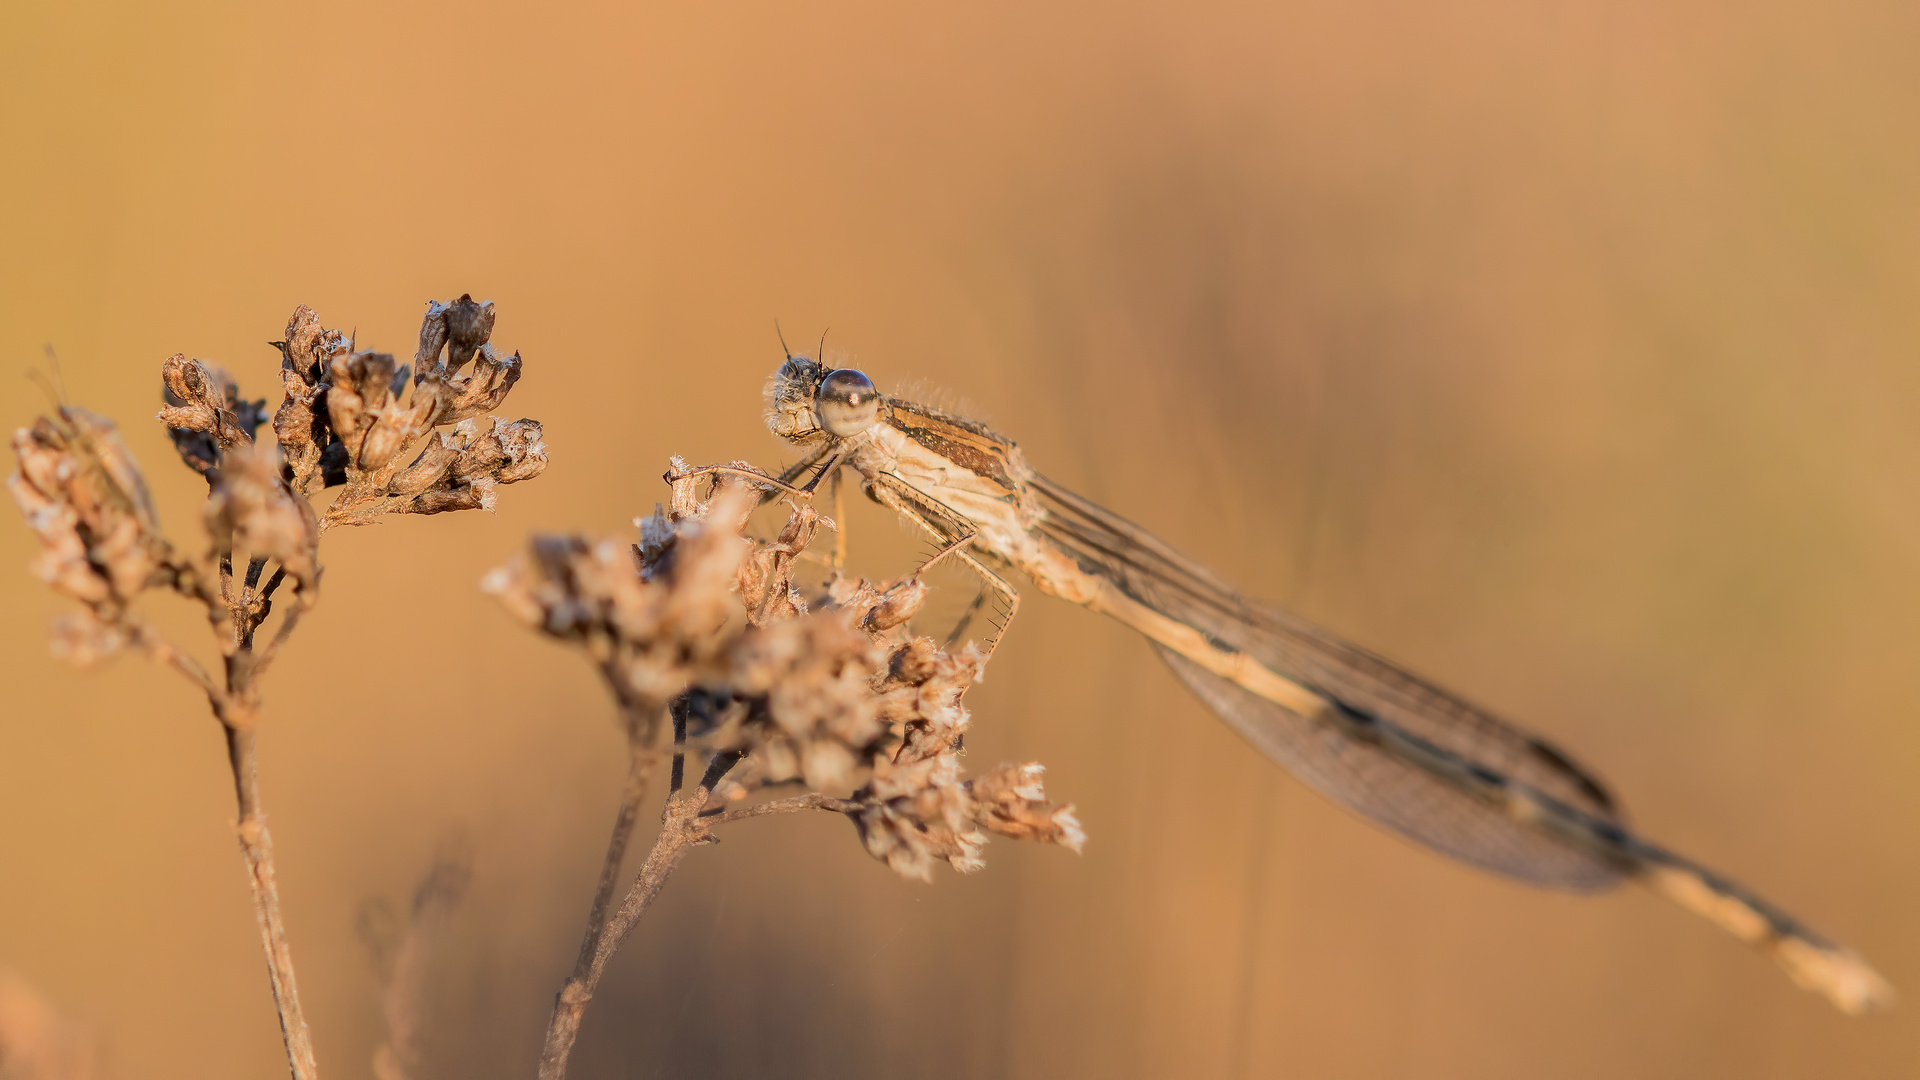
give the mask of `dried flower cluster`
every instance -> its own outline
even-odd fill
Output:
[[[61,406],[54,415],[40,417],[32,427],[15,431],[12,444],[20,466],[7,485],[42,547],[31,569],[55,590],[83,604],[83,611],[55,623],[54,651],[79,664],[91,664],[113,653],[133,636],[127,623],[130,606],[147,587],[170,583],[199,598],[211,599],[192,562],[181,558],[160,532],[158,517],[142,474],[111,421],[74,406]]]
[[[310,308],[295,311],[282,347],[285,398],[272,422],[286,458],[290,488],[303,495],[318,485],[345,487],[328,511],[326,524],[363,524],[384,513],[433,513],[493,506],[496,487],[537,476],[548,462],[539,423],[529,420],[508,421],[485,416],[500,405],[522,374],[520,355],[499,356],[489,342],[495,319],[493,305],[463,297],[449,303],[430,303],[412,364],[397,364],[392,354],[356,351],[338,330],[324,330]]]
[[[972,781],[963,778],[959,755],[970,720],[962,696],[981,677],[984,660],[971,645],[954,654],[904,629],[928,592],[917,577],[884,588],[837,576],[809,603],[791,581],[794,562],[824,522],[811,506],[794,506],[778,539],[758,542],[742,534],[757,498],[750,482],[726,479],[706,501],[693,495],[700,478],[675,480],[671,503],[640,523],[643,539],[635,546],[563,536],[537,538],[530,554],[491,574],[484,583],[515,615],[546,634],[580,644],[599,662],[622,700],[645,703],[654,718],[669,701],[684,743],[711,756],[736,758],[715,797],[734,803],[769,785],[799,783],[820,794],[850,793],[837,808],[853,818],[869,851],[905,876],[927,879],[938,860],[964,871],[976,869],[987,833],[1063,844],[1078,851],[1085,838],[1070,809],[1046,801],[1038,765],[1004,765]]]
[[[497,487],[538,476],[548,461],[538,422],[489,418],[521,375],[520,356],[499,357],[490,345],[494,307],[462,298],[429,304],[413,365],[397,365],[389,354],[358,350],[305,306],[295,309],[281,347],[284,397],[272,420],[277,446],[257,442],[267,402],[242,398],[237,383],[219,368],[176,354],[162,364],[165,408],[158,414],[183,462],[208,481],[203,519],[210,541],[204,555],[189,555],[164,536],[143,475],[111,422],[68,403],[12,437],[20,468],[8,486],[42,545],[33,571],[84,609],[55,623],[53,651],[83,665],[134,645],[183,674],[202,692],[225,730],[239,807],[238,829],[293,1074],[305,1080],[317,1074],[281,915],[269,836],[260,804],[255,744],[260,678],[318,593],[320,537],[333,525],[367,523],[386,513],[426,514],[493,506]],[[222,656],[219,677],[148,627],[132,608],[144,590],[169,589],[204,608]],[[254,642],[284,585],[293,597],[264,646]],[[341,489],[322,512],[309,500],[334,486]]]
[[[929,881],[936,862],[971,872],[989,834],[1056,843],[1078,851],[1086,838],[1071,808],[1047,801],[1038,764],[1005,765],[967,781],[959,761],[970,718],[962,697],[981,676],[985,658],[970,645],[955,653],[906,629],[928,594],[917,574],[885,587],[835,574],[811,600],[794,581],[795,565],[826,521],[810,506],[796,504],[771,542],[746,536],[747,521],[760,499],[744,465],[725,467],[730,477],[708,481],[674,460],[670,502],[642,521],[637,545],[567,536],[536,538],[530,552],[489,575],[482,585],[528,626],[582,648],[597,663],[625,716],[634,765],[576,967],[557,999],[539,1075],[561,1078],[581,1019],[605,966],[687,849],[713,840],[716,827],[748,817],[805,810],[837,811],[852,820],[868,852],[902,875]],[[660,836],[617,911],[608,911],[661,725],[670,717],[674,728],[673,778]],[[683,792],[684,756],[690,750],[706,757],[705,777]],[[808,793],[755,803],[755,794],[796,783]]]

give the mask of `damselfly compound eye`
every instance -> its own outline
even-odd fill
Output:
[[[859,434],[873,425],[878,416],[880,397],[870,379],[862,372],[852,369],[840,369],[827,374],[816,393],[815,409],[822,429],[833,436],[845,438]]]

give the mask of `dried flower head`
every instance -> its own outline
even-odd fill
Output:
[[[516,558],[483,579],[483,589],[499,597],[512,613],[546,635],[582,645],[599,663],[621,701],[634,703],[653,720],[669,700],[715,672],[714,664],[729,643],[723,627],[740,612],[733,593],[737,572],[749,548],[739,534],[755,498],[744,485],[728,485],[709,503],[643,530],[653,546],[636,555],[635,546],[612,541],[593,542],[578,536],[536,537],[529,556]]]
[[[291,490],[304,496],[322,488],[345,487],[322,518],[322,526],[365,524],[386,513],[428,514],[469,509],[493,509],[496,488],[538,476],[548,461],[541,424],[530,419],[508,420],[486,415],[500,406],[519,378],[524,364],[519,355],[499,356],[488,341],[495,321],[494,306],[463,296],[454,301],[429,303],[413,363],[401,364],[389,353],[357,350],[345,334],[324,328],[311,308],[296,308],[281,346],[284,397],[273,421],[284,456],[283,474]]]
[[[303,586],[317,581],[319,528],[317,516],[307,500],[296,497],[283,479],[280,456],[274,447],[246,444],[228,454],[223,467],[212,477],[212,488],[203,515],[216,554],[231,558],[237,548],[252,559],[272,560]]]
[[[574,537],[536,537],[530,552],[489,575],[482,584],[523,621],[546,634],[579,645],[594,657],[622,702],[657,714],[671,702],[678,736],[719,764],[708,766],[722,806],[774,785],[800,783],[853,820],[868,851],[901,874],[926,879],[936,861],[972,871],[988,834],[1058,843],[1078,851],[1086,838],[1071,810],[1046,801],[1038,765],[1005,765],[969,782],[958,760],[971,719],[962,698],[983,673],[984,657],[971,646],[954,653],[905,629],[929,590],[916,576],[883,587],[835,575],[810,601],[792,577],[798,560],[826,520],[809,506],[795,504],[775,539],[752,539],[743,532],[756,498],[752,483],[728,476],[702,499],[685,463],[675,458],[670,502],[639,522],[640,542],[630,547]]]
[[[189,467],[211,478],[225,452],[251,445],[265,417],[265,400],[248,401],[241,399],[238,386],[225,372],[178,353],[163,363],[164,400],[166,404],[157,418],[166,424],[177,451]]]
[[[33,571],[58,591],[105,615],[116,616],[173,560],[172,549],[161,535],[158,518],[143,476],[112,422],[75,406],[62,406],[56,413],[14,433],[13,444],[20,468],[7,484],[42,547]]]

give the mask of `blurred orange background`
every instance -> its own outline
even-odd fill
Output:
[[[325,1071],[362,1076],[380,1032],[376,981],[352,928],[364,897],[404,898],[441,835],[466,834],[477,857],[473,892],[435,954],[427,1075],[524,1078],[576,942],[624,769],[611,708],[579,659],[520,630],[475,585],[538,529],[621,533],[662,495],[665,458],[781,460],[759,417],[761,385],[780,357],[773,321],[894,385],[920,378],[963,397],[1045,471],[1130,516],[1247,586],[1533,726],[1600,768],[1650,834],[1755,886],[1920,994],[1920,482],[1920,8],[1872,3],[1587,2],[813,5],[133,5],[13,0],[0,13],[0,376],[9,428],[45,406],[26,374],[55,346],[72,399],[119,419],[179,542],[197,543],[200,489],[153,422],[161,358],[184,350],[276,400],[274,340],[298,302],[372,346],[410,352],[423,302],[469,291],[499,304],[495,342],[528,359],[510,410],[545,421],[553,467],[484,513],[409,520],[329,536],[326,595],[268,682],[262,763],[293,947]],[[1037,758],[1092,834],[1086,854],[997,842],[979,876],[897,881],[832,818],[753,821],[689,860],[624,952],[588,1017],[576,1077],[1880,1077],[1920,1072],[1920,1007],[1848,1021],[1705,923],[1635,889],[1595,900],[1541,893],[1455,867],[1336,811],[1240,744],[1120,627],[1035,597],[974,696],[973,766]],[[64,605],[28,575],[29,533],[0,526],[0,969],[14,969],[96,1033],[107,1077],[279,1076],[284,1064],[237,850],[219,732],[184,683],[136,658],[80,675],[48,657],[46,624]],[[876,573],[900,573],[914,539],[866,510],[850,521],[855,556]],[[190,638],[199,628],[162,602],[154,616]]]

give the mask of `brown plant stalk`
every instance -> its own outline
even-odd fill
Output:
[[[751,482],[729,477],[699,497],[699,479],[674,480],[670,504],[641,522],[641,542],[632,545],[567,536],[535,538],[531,553],[490,574],[484,585],[526,624],[586,651],[618,703],[626,730],[629,772],[576,963],[555,999],[537,1070],[542,1080],[563,1078],[587,1010],[609,963],[691,849],[716,842],[718,828],[749,818],[816,809],[849,818],[869,852],[906,876],[929,880],[935,862],[971,872],[988,833],[1058,843],[1077,851],[1085,840],[1071,807],[1047,803],[1038,765],[1004,765],[972,780],[963,780],[958,753],[971,719],[960,698],[981,675],[985,660],[970,646],[956,654],[906,630],[928,590],[915,575],[884,588],[835,575],[808,599],[792,578],[797,562],[826,519],[796,503],[775,540],[750,539],[744,531],[758,497]],[[674,746],[660,832],[617,907],[611,902],[668,719]],[[799,795],[752,802],[756,797],[793,784],[808,789]],[[688,758],[706,761],[700,780],[686,784]]]
[[[53,651],[80,665],[98,662],[129,646],[180,673],[203,694],[225,735],[238,812],[236,826],[291,1072],[299,1080],[317,1077],[312,1039],[301,1003],[277,885],[273,845],[260,793],[258,742],[261,679],[319,594],[321,537],[334,526],[365,524],[387,513],[429,514],[492,505],[496,487],[539,475],[548,460],[536,421],[480,420],[503,401],[522,370],[519,355],[501,357],[489,346],[494,306],[463,298],[429,305],[413,365],[397,365],[391,355],[360,350],[303,306],[295,310],[279,347],[284,398],[272,418],[274,446],[255,438],[266,417],[264,400],[246,401],[225,372],[178,354],[163,363],[165,407],[159,415],[183,461],[207,480],[209,496],[201,514],[211,543],[203,555],[187,554],[164,536],[144,477],[111,421],[65,402],[12,439],[20,465],[8,486],[42,545],[33,571],[83,608],[55,622]],[[221,656],[218,675],[142,621],[133,605],[148,590],[167,590],[203,608]],[[278,601],[283,610],[270,638],[258,639]],[[311,501],[332,487],[341,489],[323,510]]]

